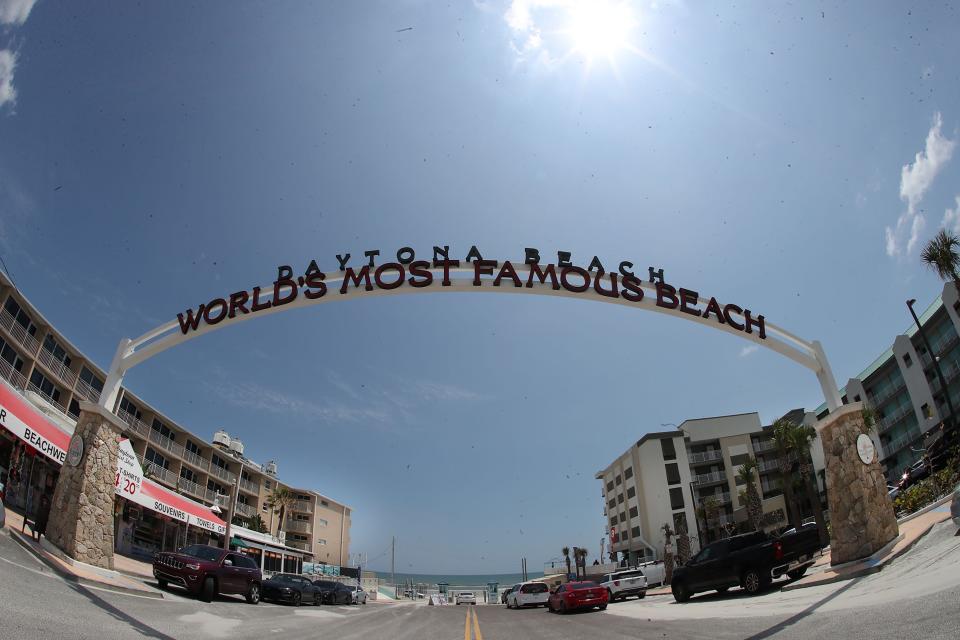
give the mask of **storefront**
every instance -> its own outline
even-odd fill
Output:
[[[241,551],[253,559],[260,566],[262,571],[272,573],[302,573],[305,562],[312,558],[311,554],[282,544],[275,537],[265,533],[260,533],[243,527],[232,525],[231,530],[233,540],[238,540],[241,544],[237,545]]]

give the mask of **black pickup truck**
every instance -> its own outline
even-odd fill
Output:
[[[758,532],[734,536],[711,544],[705,547],[685,565],[674,570],[671,588],[676,602],[685,602],[695,593],[712,590],[723,592],[737,584],[750,594],[755,594],[770,584],[773,579],[786,575],[794,579],[801,577],[808,567],[815,562],[815,555],[821,550],[817,526],[804,526],[800,530],[777,537]]]

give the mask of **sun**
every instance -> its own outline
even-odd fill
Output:
[[[617,54],[624,50],[633,48],[631,37],[638,21],[630,7],[624,1],[617,2],[606,0],[575,0],[567,9],[567,26],[565,30],[572,42],[572,52],[583,56],[589,61],[598,58],[605,58],[612,62]]]

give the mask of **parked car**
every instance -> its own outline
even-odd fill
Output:
[[[367,602],[367,592],[360,586],[358,585],[354,587],[353,593],[353,597],[352,604],[361,604],[365,605]]]
[[[953,496],[951,504],[951,514],[954,525],[958,527],[958,535],[960,535],[960,484],[958,484],[953,493]],[[0,505],[0,518],[2,518],[2,505]]]
[[[189,545],[175,553],[165,552],[156,554],[153,563],[153,573],[161,589],[166,588],[168,584],[174,584],[182,587],[205,602],[209,602],[218,594],[243,594],[249,604],[257,604],[261,597],[261,571],[254,561],[242,554],[206,545]]]
[[[261,599],[279,602],[288,602],[298,607],[303,603],[318,605],[323,603],[323,592],[308,579],[299,575],[289,574],[277,574],[262,583],[261,590]]]
[[[566,613],[573,610],[596,607],[601,610],[605,610],[609,601],[607,591],[596,583],[589,581],[569,582],[558,587],[550,594],[548,601],[548,609],[553,612]]]
[[[353,592],[352,587],[346,585],[338,582],[326,580],[315,580],[313,583],[322,594],[322,602],[325,604],[352,604],[353,600]]]
[[[0,528],[4,527],[5,525],[5,509],[3,503],[2,498],[0,498]]]
[[[472,592],[458,592],[455,597],[456,605],[465,604],[475,604],[477,603],[475,594]]]
[[[644,574],[647,581],[647,586],[662,585],[665,578],[665,567],[662,560],[649,562],[640,564],[638,567]]]
[[[685,602],[695,593],[716,589],[720,593],[738,585],[752,595],[769,585],[772,580],[785,574],[794,579],[801,577],[809,566],[815,562],[813,555],[821,549],[819,533],[816,527],[801,527],[800,531],[778,537],[768,537],[766,533],[756,532],[735,536],[707,545],[685,565],[674,570],[671,588],[676,602]]]
[[[521,583],[517,588],[512,589],[507,598],[507,607],[516,609],[529,606],[536,607],[541,605],[546,606],[548,602],[550,591],[546,584],[536,581],[532,582]]]
[[[520,583],[512,585],[509,589],[504,590],[501,594],[501,604],[507,604],[507,599],[510,593],[514,590],[520,587]]]
[[[613,602],[618,599],[624,600],[631,596],[636,596],[641,599],[645,597],[647,589],[647,580],[642,570],[638,569],[631,569],[614,572],[601,577],[598,582],[607,590],[609,602]]]

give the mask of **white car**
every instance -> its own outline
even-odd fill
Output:
[[[619,571],[604,575],[598,582],[601,586],[607,590],[610,602],[620,599],[624,600],[631,596],[636,596],[641,599],[645,597],[647,588],[647,579],[643,571],[639,569],[633,569]]]
[[[367,602],[367,594],[365,590],[360,586],[354,587],[352,602],[354,604],[361,604],[365,605]]]
[[[456,605],[465,604],[475,604],[477,603],[475,594],[472,592],[457,592],[455,599]]]
[[[654,585],[659,585],[663,584],[665,577],[665,567],[662,560],[654,561],[641,564],[637,567],[641,570],[646,578],[648,587]]]
[[[541,605],[547,606],[550,593],[547,585],[541,582],[527,582],[521,584],[507,595],[507,607],[516,609],[529,606],[536,607]]]

